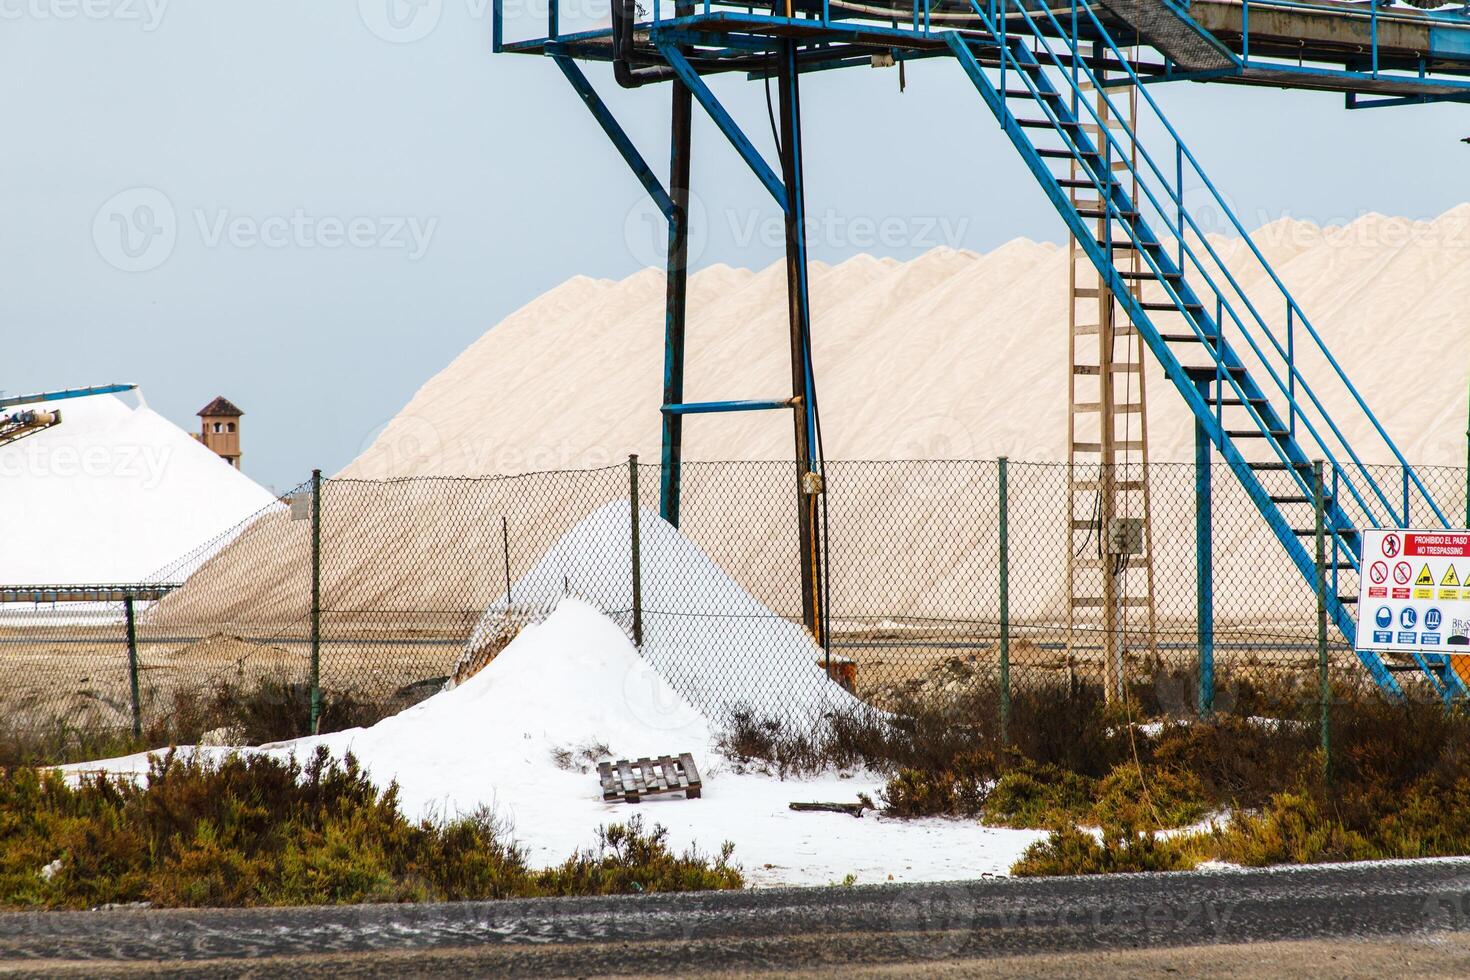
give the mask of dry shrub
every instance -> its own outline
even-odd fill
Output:
[[[1163,838],[1148,833],[1108,832],[1100,842],[1091,834],[1069,827],[1052,831],[1047,839],[1031,845],[1010,871],[1015,876],[1076,875],[1151,872],[1187,870],[1195,866],[1196,860],[1181,841]]]

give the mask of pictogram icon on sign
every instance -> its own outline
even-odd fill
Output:
[[[1400,561],[1394,566],[1393,573],[1394,579],[1398,584],[1405,585],[1409,583],[1412,575],[1412,571],[1409,565],[1405,562]]]
[[[1440,583],[1443,586],[1458,586],[1461,584],[1454,565],[1448,565]]]
[[[1370,578],[1373,583],[1377,584],[1381,584],[1386,581],[1388,574],[1388,567],[1386,563],[1382,561],[1374,561],[1370,567]]]
[[[1432,586],[1434,582],[1433,576],[1428,564],[1426,562],[1421,569],[1415,581],[1415,586]]]
[[[1384,537],[1382,545],[1382,552],[1385,557],[1392,558],[1399,554],[1400,548],[1400,541],[1397,535],[1389,534]]]
[[[1414,608],[1410,607],[1405,607],[1400,611],[1399,620],[1403,629],[1412,629],[1416,625],[1417,619],[1417,614]]]

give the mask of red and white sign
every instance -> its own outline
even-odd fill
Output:
[[[1362,533],[1362,570],[1359,595],[1357,645],[1358,649],[1470,655],[1470,531],[1458,529],[1368,529]]]

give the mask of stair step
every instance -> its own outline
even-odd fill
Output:
[[[1225,434],[1233,439],[1250,438],[1262,438],[1273,437],[1277,439],[1284,439],[1289,437],[1289,432],[1285,430],[1270,430],[1269,433],[1258,429],[1250,429],[1248,430],[1225,430]]]
[[[1076,208],[1080,217],[1098,219],[1110,219],[1131,221],[1137,219],[1139,213],[1131,211],[1123,211],[1088,208]]]
[[[1247,469],[1259,472],[1286,472],[1293,469],[1300,472],[1310,473],[1313,468],[1312,463],[1300,463],[1288,464],[1277,461],[1262,461],[1260,462],[1247,462]]]
[[[1098,189],[1098,182],[1088,178],[1058,178],[1057,181],[1060,186],[1069,188]],[[1121,183],[1115,180],[1110,180],[1109,183],[1116,185]]]
[[[1146,311],[1164,311],[1169,312],[1198,311],[1202,312],[1204,308],[1202,303],[1183,301],[1179,303],[1148,301],[1139,303],[1140,308]]]
[[[1230,407],[1239,407],[1247,404],[1256,405],[1269,404],[1269,399],[1262,397],[1249,398],[1244,400],[1234,397],[1217,398],[1210,397],[1209,402],[1211,406]]]
[[[1183,369],[1188,377],[1196,379],[1214,379],[1219,372],[1237,377],[1247,376],[1248,372],[1246,368],[1240,365],[1227,367],[1214,365],[1182,365]]]
[[[1143,482],[1139,480],[1113,480],[1112,485],[1116,490],[1129,491],[1143,490]],[[1073,487],[1077,490],[1102,490],[1102,481],[1093,479],[1075,481]]]
[[[1096,336],[1099,331],[1099,324],[1076,324],[1073,329],[1074,336]],[[1134,336],[1137,332],[1131,323],[1115,325],[1113,332],[1115,337]]]
[[[1114,403],[1113,414],[1140,414],[1142,410],[1141,403],[1126,403],[1118,404]],[[1073,411],[1079,413],[1095,413],[1101,410],[1100,402],[1078,402],[1073,404]]]
[[[1142,440],[1115,440],[1112,447],[1116,451],[1141,451],[1146,447]],[[1089,442],[1073,442],[1072,446],[1073,452],[1094,453],[1101,453],[1103,448],[1101,443]]]
[[[1161,333],[1159,337],[1166,342],[1205,342],[1213,345],[1217,343],[1219,338],[1213,335],[1207,335],[1203,337],[1193,333]]]
[[[1313,498],[1298,494],[1294,495],[1271,495],[1268,499],[1275,504],[1299,504],[1312,505],[1315,503]],[[1333,496],[1329,493],[1324,495],[1324,503],[1330,503]]]
[[[1045,148],[1036,148],[1035,152],[1044,159],[1053,159],[1076,160],[1085,157],[1100,158],[1100,154],[1090,151],[1080,150]]]
[[[1022,98],[1031,99],[1042,98],[1050,100],[1059,100],[1063,98],[1060,92],[1047,92],[1046,91],[1034,92],[1029,89],[1006,89],[1004,93],[1007,98]]]
[[[1133,251],[1137,250],[1150,251],[1158,250],[1163,247],[1157,242],[1148,242],[1136,243],[1131,240],[1106,242],[1099,239],[1097,243],[1099,247],[1108,248],[1114,251]]]
[[[1339,536],[1345,539],[1359,536],[1359,532],[1355,529],[1335,529],[1331,527],[1324,527],[1325,537]],[[1310,528],[1293,528],[1292,533],[1297,536],[1302,537],[1315,537],[1316,533],[1315,527]]]
[[[1118,271],[1119,277],[1128,280],[1151,281],[1161,280],[1176,281],[1182,280],[1182,274],[1178,272],[1171,272],[1157,273],[1152,270],[1141,270],[1137,271]]]

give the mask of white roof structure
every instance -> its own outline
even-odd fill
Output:
[[[235,528],[239,523],[274,502],[273,495],[225,462],[187,433],[140,402],[135,408],[108,394],[48,403],[44,408],[62,413],[62,423],[0,449],[0,585],[122,584],[140,582]]]

